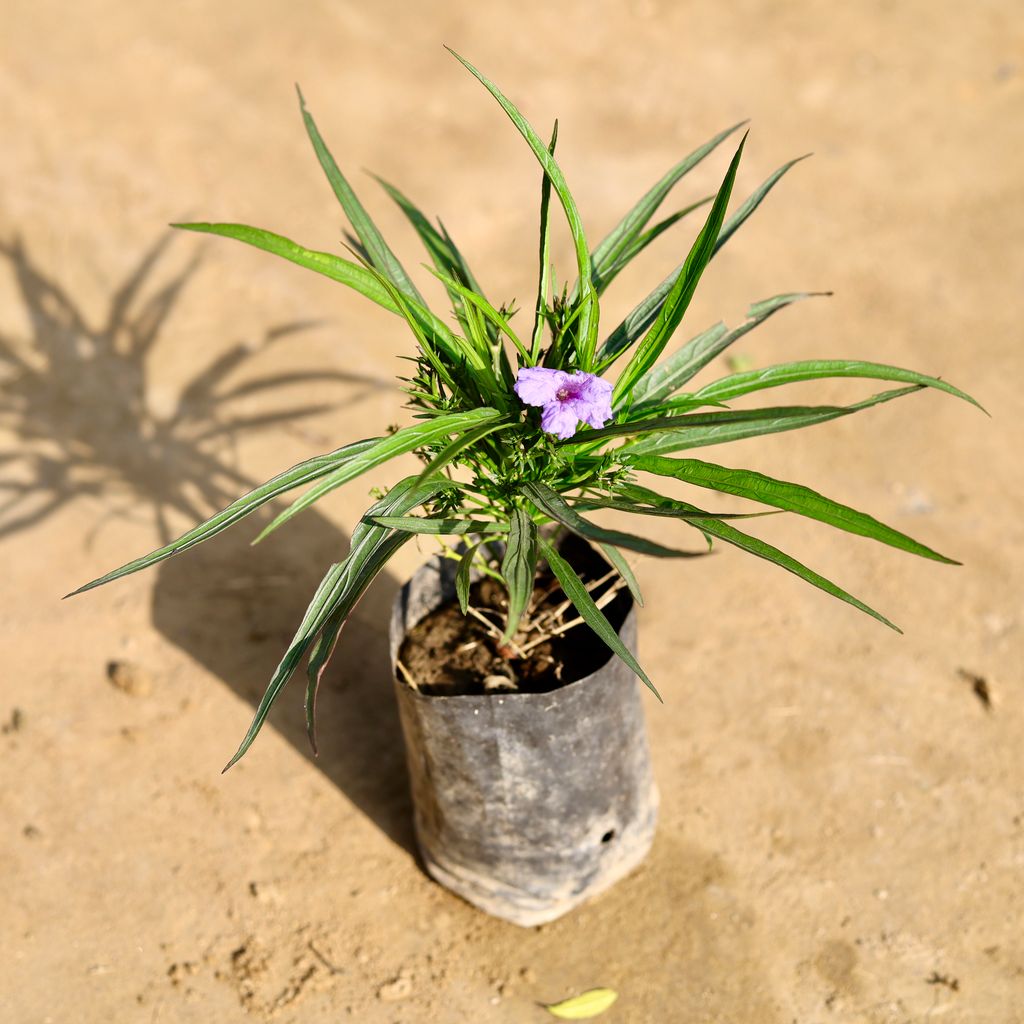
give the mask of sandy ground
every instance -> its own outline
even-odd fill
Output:
[[[1024,783],[1022,681],[1021,285],[1024,280],[1024,31],[1014,2],[712,3],[237,3],[4,2],[0,43],[0,340],[3,448],[2,618],[6,656],[1,714],[0,1015],[5,1022],[527,1022],[548,1019],[536,1004],[600,984],[620,991],[610,1022],[1010,1022],[1024,1020]],[[595,241],[670,163],[725,125],[750,116],[754,126],[737,189],[744,194],[786,158],[813,150],[711,268],[687,321],[694,331],[778,291],[835,288],[835,298],[782,313],[741,348],[754,366],[805,355],[870,357],[942,375],[979,396],[993,419],[942,395],[924,394],[843,421],[707,455],[807,483],[868,510],[965,562],[946,568],[779,516],[756,529],[892,616],[907,630],[902,638],[764,563],[730,551],[682,568],[643,562],[642,656],[668,702],[647,707],[664,817],[646,867],[589,907],[529,932],[484,917],[429,882],[417,865],[384,649],[385,612],[399,582],[429,550],[406,549],[360,609],[336,656],[323,703],[321,759],[306,752],[298,691],[289,692],[250,755],[226,777],[218,774],[324,566],[338,557],[378,475],[349,487],[253,552],[248,527],[148,574],[62,605],[60,594],[157,543],[274,471],[398,420],[400,399],[389,382],[409,344],[398,322],[336,285],[231,243],[169,235],[163,225],[184,217],[248,220],[327,249],[339,244],[341,218],[303,137],[291,84],[299,79],[330,143],[354,176],[365,166],[399,182],[426,210],[441,213],[493,296],[529,298],[533,288],[537,169],[498,108],[440,47],[446,41],[485,68],[541,127],[561,118],[561,159]],[[677,261],[694,227],[665,239],[609,293],[608,325]],[[408,266],[420,262],[415,240],[370,179],[356,180]],[[706,194],[723,171],[725,154],[698,171],[679,199]],[[817,400],[868,394],[853,382],[816,391]]]

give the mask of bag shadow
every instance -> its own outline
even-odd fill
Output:
[[[158,631],[222,681],[255,710],[272,674],[327,566],[345,556],[349,538],[313,508],[291,523],[253,548],[249,541],[270,518],[257,514],[239,526],[159,566],[152,607],[152,622]],[[318,757],[313,755],[307,734],[304,710],[305,675],[301,670],[280,695],[266,722],[321,771],[392,840],[412,852],[411,810],[400,725],[390,677],[388,642],[390,607],[400,584],[384,571],[370,587],[343,630],[321,683],[317,704]],[[225,737],[224,761],[233,753],[242,734]],[[259,737],[245,757],[260,757]]]

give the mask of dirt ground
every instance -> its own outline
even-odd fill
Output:
[[[620,991],[611,1022],[974,1022],[1024,1021],[1024,784],[1021,284],[1024,280],[1024,31],[1015,2],[726,2],[310,3],[4,2],[0,39],[0,294],[3,689],[1,696],[0,1017],[6,1022],[526,1022],[550,1019],[538,1005],[599,984]],[[327,250],[340,244],[341,217],[304,138],[292,86],[298,80],[327,138],[408,267],[421,262],[414,237],[361,167],[379,172],[444,220],[493,296],[529,302],[534,286],[538,169],[496,105],[441,48],[449,43],[495,78],[541,129],[560,117],[560,158],[594,242],[671,163],[722,127],[749,116],[754,124],[736,191],[744,195],[785,159],[812,150],[710,268],[684,328],[738,320],[749,302],[792,289],[835,289],[835,296],[782,313],[740,347],[752,366],[805,356],[874,358],[943,376],[979,397],[993,418],[940,394],[924,394],[807,431],[707,451],[707,458],[812,484],[963,560],[962,568],[937,565],[780,515],[755,529],[896,619],[902,638],[765,563],[731,550],[681,567],[642,559],[641,657],[667,700],[647,707],[664,812],[648,864],[612,891],[558,923],[526,931],[486,918],[428,881],[416,863],[385,645],[386,611],[399,583],[431,549],[407,547],[362,606],[339,647],[323,697],[319,761],[305,747],[298,688],[288,692],[254,749],[229,775],[220,774],[323,568],[341,555],[371,487],[395,478],[391,470],[351,485],[255,550],[249,525],[158,569],[63,604],[62,593],[160,542],[273,472],[402,418],[392,379],[410,345],[398,321],[341,287],[234,243],[171,234],[164,225],[188,217],[254,222]],[[609,326],[676,263],[696,228],[686,221],[613,286],[603,321]],[[724,152],[696,171],[676,199],[704,196],[724,172]],[[871,389],[852,381],[789,395],[798,401],[862,397]]]

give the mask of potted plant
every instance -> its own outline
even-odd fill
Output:
[[[283,257],[353,288],[405,321],[417,340],[412,371],[403,384],[413,423],[300,463],[246,494],[175,541],[85,585],[76,594],[158,563],[221,532],[280,495],[305,488],[259,535],[275,530],[335,489],[400,454],[417,453],[424,467],[381,494],[354,529],[348,554],[328,568],[228,768],[247,752],[283,688],[306,658],[306,716],[314,751],[316,691],[341,629],[361,596],[390,557],[414,535],[445,537],[438,554],[404,586],[394,606],[391,647],[413,791],[418,842],[428,870],[449,887],[490,912],[524,925],[552,919],[634,867],[650,847],[657,807],[636,677],[658,694],[636,657],[636,607],[642,596],[624,552],[683,559],[702,556],[716,540],[764,558],[895,629],[888,619],[789,555],[737,528],[739,516],[663,495],[656,480],[670,479],[754,501],[771,510],[795,513],[936,561],[952,560],[867,515],[801,485],[691,457],[691,449],[823,423],[929,387],[978,404],[951,384],[910,370],[855,360],[812,360],[731,373],[694,389],[689,381],[740,337],[808,293],[787,293],[754,304],[739,327],[712,326],[681,345],[669,347],[706,266],[795,160],[783,166],[726,216],[745,139],[739,143],[718,192],[650,226],[672,186],[742,126],[722,132],[667,171],[596,248],[589,248],[573,197],[555,159],[557,124],[547,145],[495,85],[458,56],[503,108],[542,166],[539,285],[525,323],[513,326],[514,309],[489,302],[444,226],[435,227],[396,187],[381,183],[415,228],[452,303],[454,328],[434,314],[375,226],[328,150],[300,95],[301,110],[317,157],[356,235],[348,256],[311,251],[282,236],[244,225],[195,223],[177,227],[233,238]],[[600,295],[629,262],[682,217],[704,207],[704,221],[683,262],[603,338],[599,329]],[[782,385],[831,377],[860,377],[899,385],[851,405],[731,407],[733,400]],[[707,543],[682,548],[597,524],[591,514],[603,510],[679,521]],[[575,245],[576,281],[556,290],[548,256],[552,206],[561,205]]]

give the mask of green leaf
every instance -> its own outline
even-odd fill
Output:
[[[684,429],[674,429],[630,443],[625,450],[630,454],[659,455],[681,450],[736,441],[752,437],[799,429],[836,419],[921,390],[919,385],[883,392],[863,401],[846,406],[796,407],[777,407],[677,417]]]
[[[626,584],[638,606],[643,607],[644,603],[641,590],[631,567],[622,552],[613,545],[605,543],[599,543],[599,547],[619,574]]]
[[[316,724],[316,700],[322,676],[332,656],[349,611],[343,608],[331,615],[310,649],[307,666],[307,682],[305,700],[305,712],[307,737],[314,756],[318,756],[318,748]]]
[[[808,153],[787,162],[775,171],[748,197],[725,223],[715,245],[715,252],[718,252],[752,214],[775,185],[792,167],[806,159],[812,154]]]
[[[274,702],[295,671],[303,656],[324,629],[331,627],[310,666],[312,685],[307,687],[306,703],[308,724],[315,750],[315,736],[312,729],[317,681],[322,673],[341,626],[371,582],[394,553],[410,536],[363,520],[353,530],[349,553],[345,560],[330,567],[317,589],[285,654],[276,669],[239,748],[225,767],[225,772],[244,755],[260,730]],[[368,511],[366,518],[390,514],[403,515],[435,494],[441,484],[433,483],[417,486],[413,477],[402,481]]]
[[[717,518],[697,519],[686,517],[683,521],[704,533],[717,538],[779,566],[828,594],[849,604],[899,633],[903,633],[894,623],[838,586],[772,545],[746,534]],[[661,510],[655,514],[662,514],[675,508],[685,513],[695,511],[694,506],[687,503],[667,498],[648,489],[633,485],[625,485],[617,488],[623,496],[633,501],[647,501]],[[644,509],[639,514],[653,514]]]
[[[601,497],[587,497],[576,502],[572,508],[577,511],[587,511],[597,509],[607,509],[651,516],[661,516],[679,519],[701,519],[710,518],[728,520],[749,519],[780,515],[780,510],[751,513],[730,513],[710,512],[689,505],[690,511],[683,511],[672,508],[646,507],[637,507],[635,503],[620,499]]]
[[[368,269],[388,292],[399,313],[406,321],[416,337],[421,349],[452,391],[462,393],[471,403],[475,396],[504,403],[508,396],[501,388],[486,353],[479,350],[471,343],[453,332],[426,306],[404,294],[385,276],[368,265]],[[468,365],[474,373],[458,373]],[[447,360],[447,365],[437,356],[440,352]]]
[[[680,266],[669,275],[643,300],[634,308],[606,339],[598,354],[598,372],[603,372],[620,354],[631,346],[655,319],[665,300],[684,270],[684,266]],[[718,253],[725,243],[757,208],[767,194],[789,168],[806,157],[802,157],[788,162],[776,171],[750,195],[724,224],[714,246],[713,255]]]
[[[917,555],[949,564],[959,564],[866,514],[832,500],[804,486],[775,479],[753,471],[731,469],[694,459],[672,459],[656,456],[641,456],[629,461],[632,468],[745,498],[811,518],[848,532],[866,537]]]
[[[652,417],[645,419],[630,420],[601,428],[580,430],[571,437],[554,441],[555,447],[569,447],[586,445],[627,436],[674,430],[703,423],[710,418],[711,414],[703,413],[698,415],[671,415]]]
[[[509,524],[469,518],[439,518],[408,516],[374,516],[372,522],[381,526],[414,534],[431,535],[498,534],[509,532]]]
[[[479,295],[483,296],[484,292],[475,276],[442,222],[438,216],[438,225],[445,243],[451,253],[455,264],[459,271],[458,278],[462,280]]]
[[[492,82],[451,48],[446,49],[492,94],[528,144],[550,180],[563,208],[574,243],[580,286],[579,326],[578,333],[580,344],[578,351],[580,368],[586,371],[591,370],[596,344],[599,312],[596,293],[591,278],[591,261],[581,218],[564,176],[549,150],[533,128],[517,109]]]
[[[469,546],[463,553],[457,567],[455,579],[455,587],[462,615],[468,614],[469,596],[471,581],[470,577],[474,559],[482,541]]]
[[[473,274],[461,254],[448,235],[435,228],[424,214],[397,188],[378,176],[372,175],[404,213],[418,235],[437,269],[480,295],[481,290]],[[446,286],[457,317],[464,323],[462,312],[464,302],[458,291]]]
[[[746,122],[742,121],[719,133],[706,143],[692,152],[668,171],[639,201],[601,242],[594,251],[592,260],[595,282],[605,279],[603,283],[608,284],[607,272],[616,264],[625,264],[624,256],[640,235],[645,226],[676,183]]]
[[[745,323],[730,331],[720,322],[689,341],[661,364],[651,368],[634,386],[631,397],[635,405],[656,402],[673,393],[690,380],[695,374],[736,341],[759,325],[776,312],[795,302],[811,297],[828,296],[830,292],[801,292],[779,295],[752,305]]]
[[[273,254],[348,286],[390,311],[397,313],[398,309],[386,290],[374,275],[360,265],[333,254],[306,249],[286,237],[246,225],[229,223],[176,223],[169,226],[179,229],[231,238]]]
[[[434,476],[451,463],[464,451],[472,447],[485,437],[494,432],[505,430],[517,425],[506,422],[486,422],[462,434],[450,443],[436,456],[432,459],[420,474],[419,481],[422,482]]]
[[[550,288],[551,273],[550,258],[550,203],[551,179],[545,171],[542,179],[541,190],[540,217],[538,291],[529,365],[536,365],[539,359],[543,340],[543,332]],[[547,151],[553,159],[556,147],[558,134],[558,122],[556,118]]]
[[[661,697],[653,683],[620,638],[603,613],[597,606],[584,585],[569,563],[562,557],[550,542],[543,538],[540,541],[541,552],[566,595],[584,621],[594,632],[649,688],[661,702]]]
[[[583,518],[568,505],[562,496],[545,484],[531,480],[522,485],[522,491],[542,512],[580,536],[598,543],[614,545],[657,557],[686,558],[701,557],[705,552],[689,552],[666,547],[649,540],[616,530],[603,528]]]
[[[66,596],[71,597],[146,568],[184,551],[218,534],[280,495],[331,473],[372,450],[382,439],[374,438],[353,443],[330,453],[301,462],[244,495],[208,519],[187,531],[169,544],[104,575],[79,588]]]
[[[607,988],[599,988],[590,990],[579,995],[553,1004],[545,1004],[545,1008],[554,1016],[561,1019],[574,1020],[590,1019],[604,1013],[616,1000],[618,996],[614,990]]]
[[[626,266],[662,234],[691,213],[713,201],[714,195],[704,198],[672,214],[641,234],[625,249],[620,257],[599,277],[595,274],[594,283],[599,295],[603,293],[611,283]]]
[[[725,215],[746,137],[745,135],[733,158],[705,224],[690,250],[678,279],[667,296],[653,325],[640,344],[616,383],[613,395],[613,404],[630,394],[634,385],[654,364],[682,319],[704,270],[711,258]]]
[[[501,414],[494,409],[482,408],[465,412],[448,414],[408,426],[387,437],[381,438],[327,475],[295,501],[264,528],[253,543],[257,543],[329,492],[373,468],[397,456],[443,440],[451,434],[496,420]]]
[[[404,213],[418,235],[437,269],[454,277],[462,283],[478,292],[480,288],[468,265],[447,234],[434,227],[420,209],[397,188],[379,176],[372,175],[390,197]]]
[[[307,107],[301,92],[297,86],[297,91],[304,123],[320,164],[335,194],[366,252],[370,262],[402,292],[423,305],[422,297],[385,241],[357,197],[327,148]]]
[[[527,511],[519,507],[513,507],[510,516],[509,532],[501,568],[501,575],[506,585],[508,597],[508,614],[506,627],[501,639],[501,643],[507,643],[515,634],[532,597],[537,564],[537,548],[538,534],[536,525]]]
[[[482,314],[485,318],[495,329],[495,334],[504,333],[513,343],[524,359],[529,359],[529,354],[507,319],[485,298],[441,271],[432,271],[436,277],[443,282],[450,293],[469,303]]]
[[[854,377],[899,382],[933,388],[958,397],[985,411],[981,405],[969,395],[940,379],[897,367],[856,360],[811,360],[779,364],[762,369],[736,373],[708,384],[692,396],[699,400],[728,401],[756,391],[791,383],[830,378]]]

